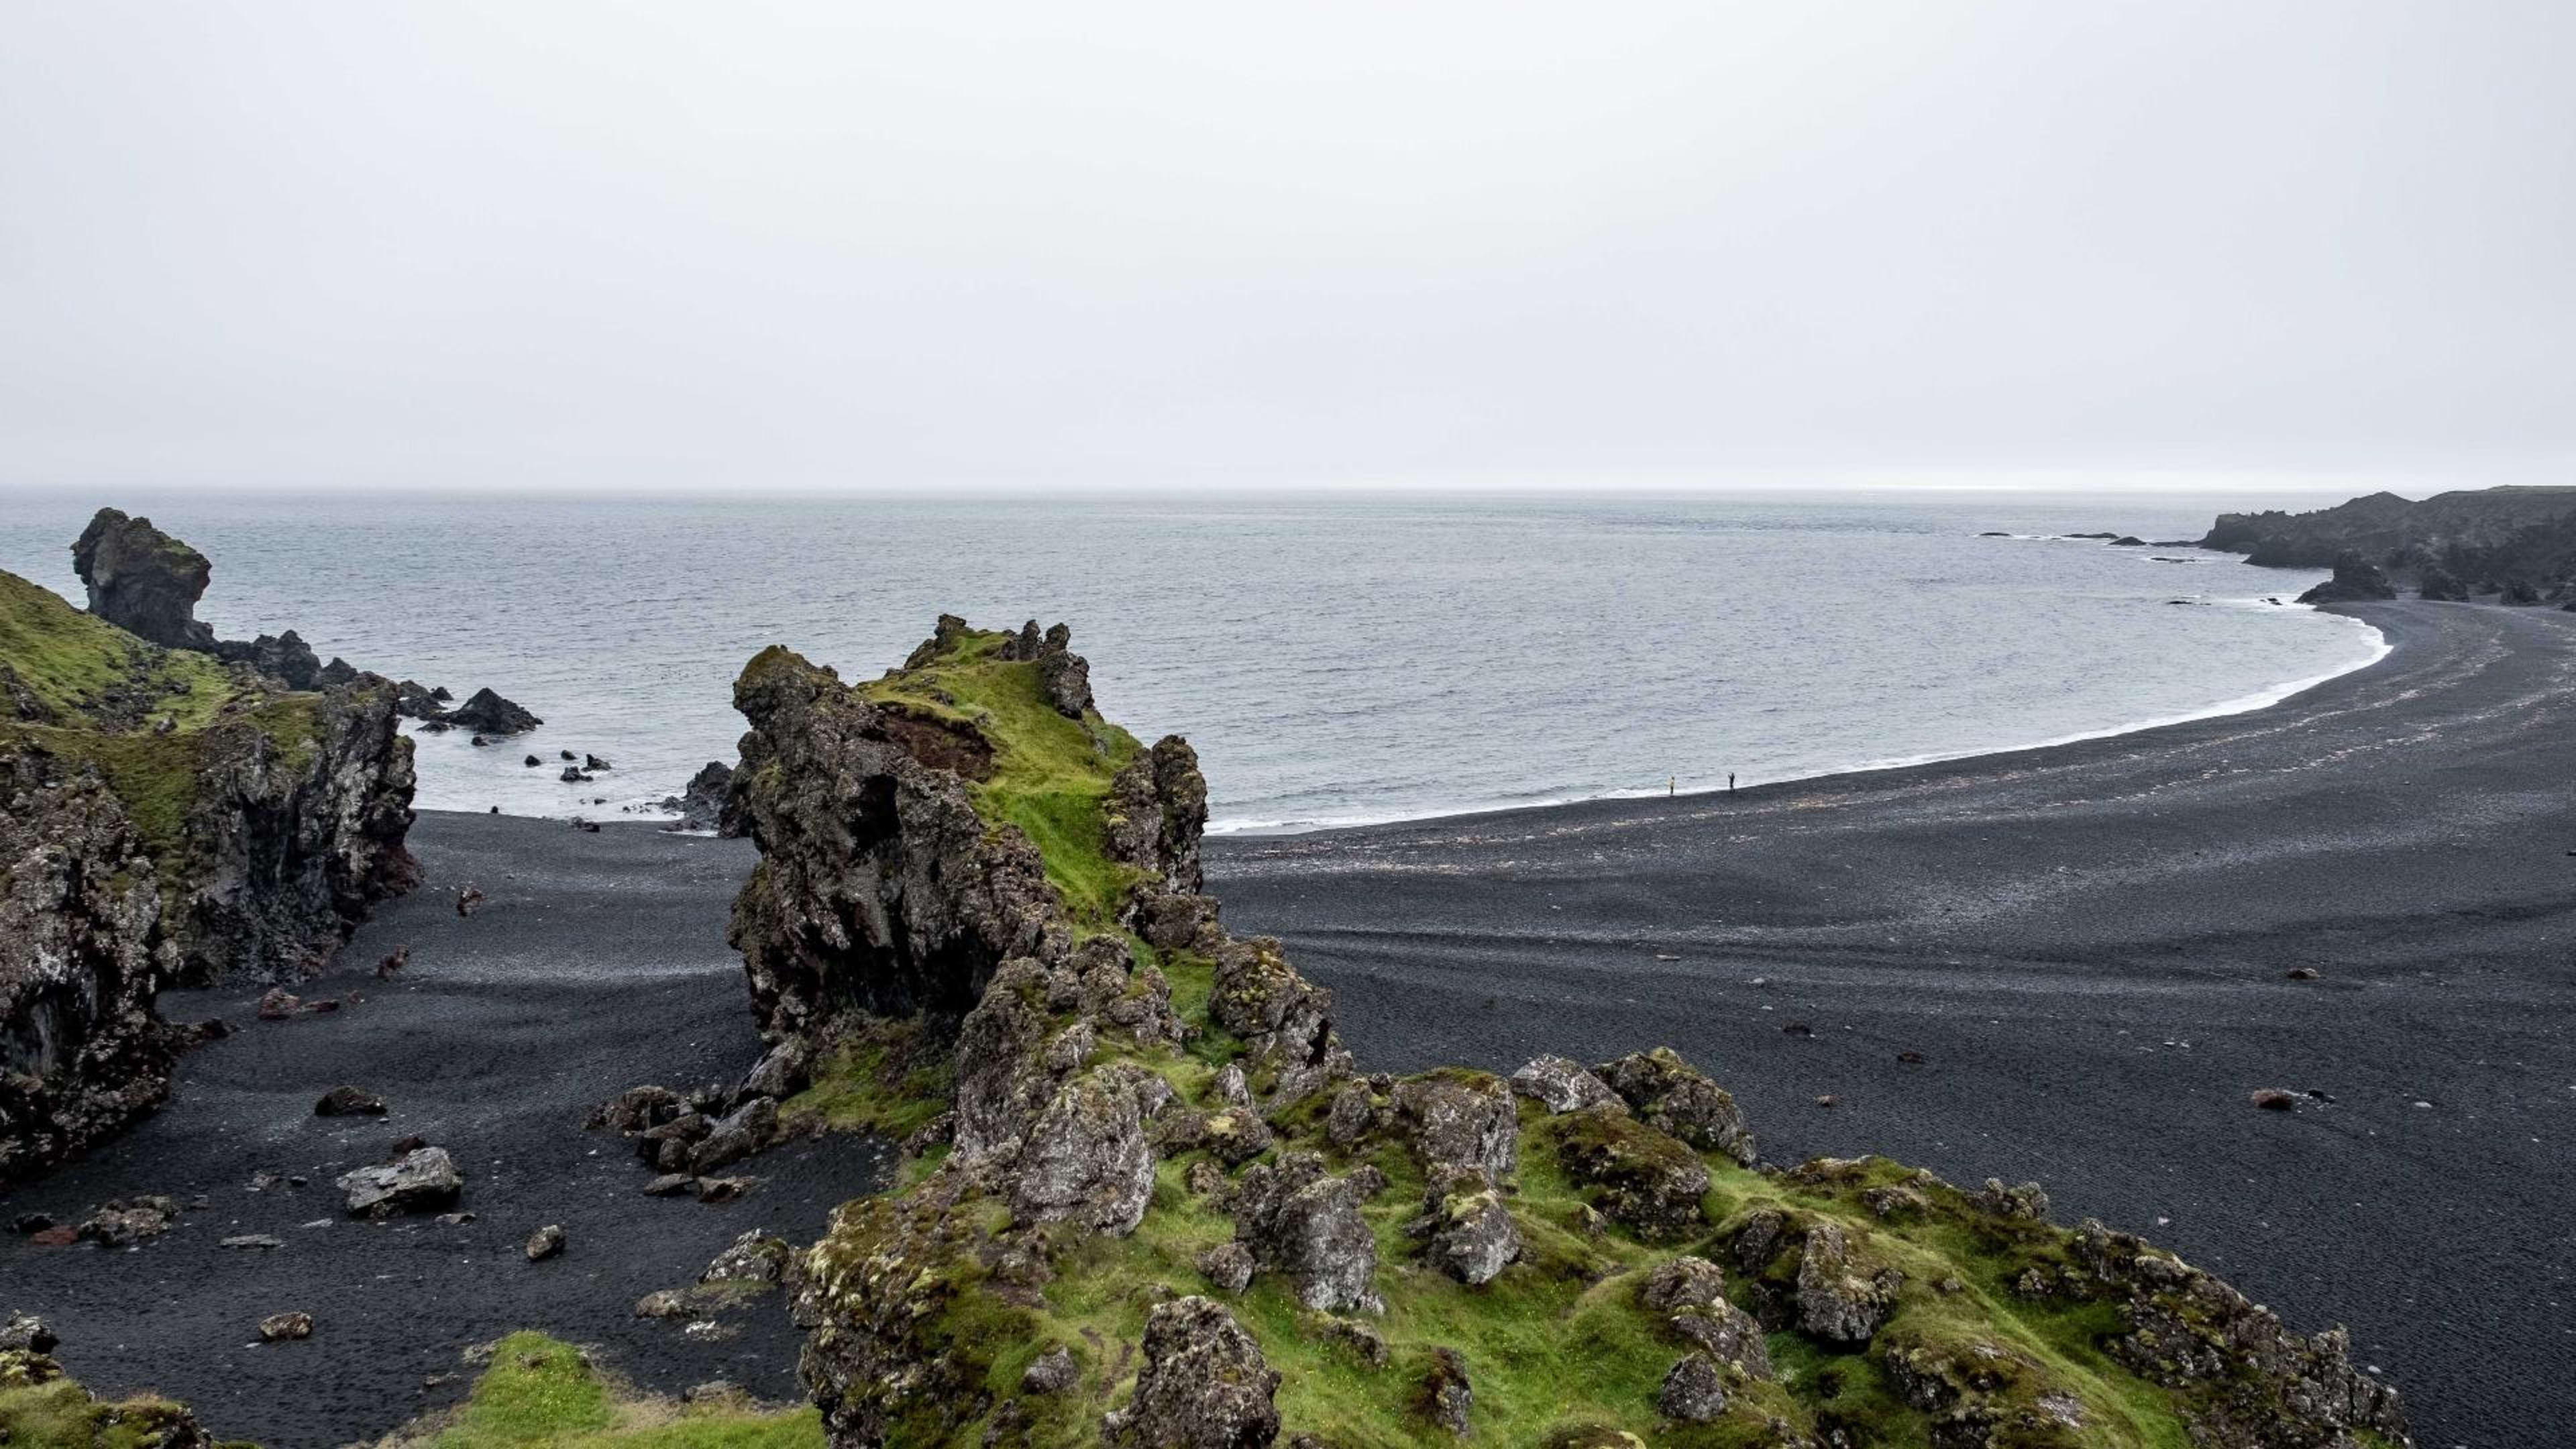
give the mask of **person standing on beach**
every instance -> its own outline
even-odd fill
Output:
[[[1668,778],[1668,797],[1673,796],[1677,791],[1677,776],[1672,776]]]
[[[1736,786],[1736,776],[1733,771],[1728,774],[1728,789],[1729,793],[1734,793]]]

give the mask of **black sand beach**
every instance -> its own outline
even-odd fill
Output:
[[[2557,1444],[2576,1407],[2576,1328],[2569,1325],[2576,1063],[2566,1024],[2576,999],[2576,743],[2567,730],[2576,615],[2397,604],[2360,610],[2398,645],[2388,660],[2260,712],[2057,748],[1679,800],[1613,802],[1209,846],[1230,924],[1287,936],[1301,968],[1340,992],[1340,1029],[1366,1065],[1393,1070],[1461,1060],[1506,1070],[1540,1050],[1593,1059],[1667,1042],[1736,1090],[1773,1160],[1878,1150],[1961,1180],[2042,1178],[2063,1222],[2092,1214],[2182,1251],[2308,1327],[2349,1323],[2357,1354],[2405,1389],[2425,1446]],[[431,813],[413,832],[430,883],[382,912],[308,995],[363,994],[337,1014],[256,1023],[247,991],[164,997],[175,1019],[220,1015],[242,1029],[185,1061],[171,1105],[93,1158],[0,1201],[0,1217],[41,1210],[68,1221],[123,1193],[208,1198],[176,1231],[132,1254],[0,1240],[8,1303],[54,1322],[70,1369],[106,1392],[155,1387],[197,1404],[213,1428],[286,1449],[369,1437],[458,1392],[459,1350],[523,1325],[601,1346],[611,1367],[664,1391],[723,1375],[780,1398],[793,1393],[794,1333],[773,1307],[740,1316],[741,1337],[703,1344],[628,1313],[637,1296],[682,1283],[745,1227],[807,1240],[881,1169],[866,1143],[792,1144],[745,1165],[763,1183],[731,1207],[644,1198],[632,1155],[578,1125],[588,1105],[634,1082],[728,1079],[757,1055],[736,960],[721,937],[749,845],[509,818]],[[468,1174],[469,1227],[349,1222],[328,1181],[408,1132],[450,1147]],[[394,1108],[382,1121],[317,1121],[313,1098],[341,1081],[383,1092]],[[309,1343],[249,1347],[258,1317],[296,1307],[318,1318]],[[531,1267],[518,1246],[542,1222],[570,1230],[566,1256]],[[2246,1094],[2272,1085],[2327,1094],[2290,1114],[2255,1110]],[[409,973],[381,986],[367,968],[397,942],[414,948]],[[287,1240],[280,1250],[222,1250],[219,1238],[256,1232]],[[259,1170],[309,1175],[310,1186],[250,1192]],[[470,921],[450,901],[471,880],[493,897]]]
[[[45,1246],[0,1233],[0,1307],[37,1313],[62,1334],[65,1367],[101,1393],[156,1389],[189,1402],[212,1431],[280,1449],[309,1449],[371,1439],[461,1394],[471,1373],[460,1352],[522,1326],[597,1346],[611,1369],[664,1393],[725,1377],[768,1399],[801,1397],[792,1369],[800,1340],[774,1296],[723,1319],[740,1335],[707,1343],[684,1337],[680,1323],[631,1316],[638,1297],[686,1284],[741,1231],[761,1226],[802,1244],[819,1236],[830,1207],[875,1187],[883,1159],[866,1141],[791,1142],[730,1170],[760,1180],[742,1201],[717,1206],[641,1194],[652,1174],[616,1136],[582,1130],[590,1106],[631,1084],[734,1081],[759,1054],[737,957],[723,941],[728,904],[755,856],[748,842],[673,837],[639,824],[581,833],[554,821],[427,813],[412,832],[428,881],[361,930],[333,974],[295,987],[306,999],[355,992],[365,999],[331,1014],[256,1021],[254,992],[164,993],[164,1013],[181,1021],[219,1015],[237,1030],[184,1060],[171,1104],[88,1160],[0,1199],[0,1219],[41,1210],[68,1224],[107,1198],[146,1192],[209,1203],[134,1252]],[[413,1217],[382,1226],[349,1220],[331,1180],[411,1133],[448,1148],[467,1177],[462,1228]],[[314,1099],[341,1082],[379,1093],[391,1108],[384,1118],[316,1118]],[[290,1308],[315,1316],[310,1341],[259,1346],[253,1325]],[[563,1225],[570,1243],[562,1257],[530,1265],[521,1246],[544,1223]],[[410,968],[391,984],[374,980],[372,964],[398,943],[412,947]],[[470,920],[455,914],[455,891],[472,881],[490,898]],[[257,1233],[285,1240],[282,1249],[222,1249],[220,1239]],[[251,1190],[259,1172],[306,1175],[308,1185]]]
[[[1542,1050],[1595,1061],[1654,1042],[1674,1046],[1736,1092],[1772,1160],[1878,1151],[1961,1181],[2043,1179],[2062,1222],[2093,1215],[2181,1252],[2307,1328],[2349,1324],[2357,1363],[2375,1365],[2405,1392],[2421,1444],[2521,1447],[2576,1440],[2576,857],[2576,614],[2406,602],[2354,608],[2396,645],[2388,659],[2261,711],[2047,749],[1674,800],[1604,802],[1297,837],[1210,841],[1210,877],[1232,927],[1283,935],[1302,971],[1338,992],[1338,1027],[1365,1064],[1398,1071],[1457,1060],[1506,1071]],[[2270,1086],[2323,1094],[2289,1114],[2253,1108],[2247,1094]]]

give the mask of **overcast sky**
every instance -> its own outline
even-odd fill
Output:
[[[2576,482],[2576,5],[2563,0],[1857,3],[914,4],[0,0],[0,487],[894,488],[1679,482],[1822,477],[2179,479],[2250,472]]]

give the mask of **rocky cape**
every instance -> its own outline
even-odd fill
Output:
[[[2279,511],[2221,515],[2199,546],[2246,555],[2252,564],[2281,567],[2338,567],[2340,559],[2375,567],[2416,583],[2425,598],[2458,601],[2489,595],[2514,604],[2576,601],[2576,486],[2509,486],[2444,493],[2416,502],[2388,492],[2370,494],[2330,508],[2295,514]]]
[[[72,547],[75,568],[86,589],[91,613],[149,642],[244,666],[294,691],[333,689],[363,681],[392,688],[396,713],[437,730],[460,728],[491,736],[522,733],[543,724],[536,715],[488,688],[481,689],[463,705],[449,711],[450,691],[407,679],[391,683],[336,656],[325,663],[293,629],[247,641],[217,639],[210,626],[194,618],[194,609],[212,578],[212,564],[204,555],[141,517],[102,507]]]
[[[34,583],[0,573],[0,1187],[42,1170],[123,1125],[164,1098],[180,1034],[155,1017],[152,1001],[163,986],[231,978],[290,979],[320,966],[380,899],[410,887],[417,870],[404,846],[413,788],[411,745],[396,733],[393,686],[367,676],[316,689],[292,689],[274,673],[201,650],[187,606],[195,595],[151,581],[163,566],[202,582],[201,557],[152,530],[152,561],[135,557],[139,531],[92,525],[78,549],[95,598],[122,617],[184,643],[174,648],[77,609]]]
[[[1143,745],[1099,717],[1065,629],[986,633],[948,617],[902,669],[855,686],[781,648],[753,660],[735,694],[750,724],[727,810],[763,851],[732,918],[755,1010],[775,1048],[694,1144],[746,1122],[867,1129],[905,1142],[905,1188],[849,1204],[787,1274],[807,1343],[801,1368],[833,1444],[1237,1446],[1473,1442],[1520,1445],[2152,1445],[2300,1449],[2408,1443],[2396,1394],[2348,1364],[2341,1333],[2300,1334],[2202,1271],[2099,1223],[2057,1227],[2037,1186],[1960,1188],[1879,1158],[1769,1165],[1727,1091],[1667,1050],[1590,1065],[1544,1056],[1507,1078],[1451,1068],[1400,1079],[1364,1073],[1339,1043],[1331,995],[1298,975],[1273,941],[1228,933],[1199,876],[1206,785],[1184,740]],[[690,1110],[648,1090],[615,1124],[648,1139]]]

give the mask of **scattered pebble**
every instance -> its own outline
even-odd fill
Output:
[[[559,1225],[550,1224],[540,1228],[527,1239],[524,1250],[527,1261],[532,1263],[549,1259],[562,1253],[568,1244],[566,1234]]]
[[[2251,1093],[2249,1100],[2258,1108],[2275,1111],[2293,1111],[2296,1105],[2296,1097],[2290,1092],[2278,1089],[2262,1089]]]
[[[228,1249],[277,1249],[285,1246],[284,1240],[274,1236],[262,1234],[251,1234],[222,1238],[219,1246]]]

